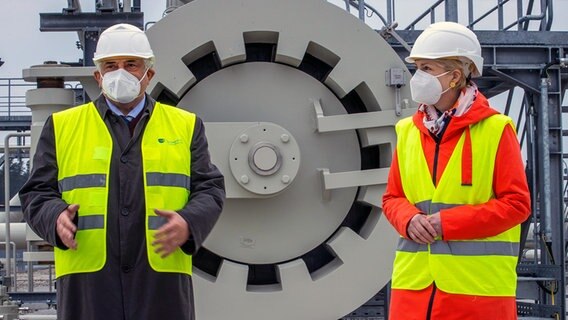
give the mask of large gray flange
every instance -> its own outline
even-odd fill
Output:
[[[402,114],[398,117],[395,104],[409,98],[408,86],[395,90],[385,84],[385,75],[392,67],[406,71],[404,64],[386,42],[364,24],[338,7],[319,0],[243,0],[239,1],[195,0],[176,10],[150,28],[148,34],[156,56],[156,74],[149,89],[153,96],[197,113],[205,121],[212,159],[224,174],[227,191],[227,200],[223,213],[204,246],[207,255],[196,255],[194,272],[197,319],[285,319],[326,320],[339,318],[362,305],[390,280],[397,236],[382,214],[381,203],[395,142],[394,123],[415,111],[403,104]],[[273,269],[273,281],[256,280],[260,270]]]

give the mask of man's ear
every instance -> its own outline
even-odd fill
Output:
[[[150,80],[151,80],[155,74],[155,70],[152,68],[151,68],[147,71],[147,75],[146,75],[149,81]]]
[[[102,76],[100,72],[101,71],[96,70],[94,73],[94,77],[98,84],[101,89],[102,86]]]

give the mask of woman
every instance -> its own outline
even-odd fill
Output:
[[[479,41],[473,32],[460,24],[449,22],[440,22],[431,25],[418,37],[406,62],[415,63],[417,70],[410,83],[412,97],[420,106],[415,116],[401,120],[396,127],[398,140],[383,201],[383,209],[387,218],[401,236],[394,263],[389,320],[497,319],[502,320],[517,319],[515,296],[516,286],[516,266],[519,249],[520,225],[530,215],[530,198],[519,146],[512,121],[492,108],[470,79],[481,75],[483,63]]]

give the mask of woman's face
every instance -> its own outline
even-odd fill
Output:
[[[420,103],[433,104],[441,111],[451,108],[457,99],[459,94],[459,90],[449,90],[456,87],[461,75],[461,71],[455,70],[447,71],[441,63],[435,60],[427,59],[417,59],[415,62],[417,70],[429,74],[434,77],[431,81],[439,81],[441,88],[439,93],[431,92],[425,94],[431,94],[438,97],[436,98],[436,102],[428,97],[428,99],[418,98]]]

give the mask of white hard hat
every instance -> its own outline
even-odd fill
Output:
[[[96,63],[107,58],[123,56],[136,57],[148,59],[153,63],[154,58],[154,54],[151,48],[146,34],[138,28],[132,25],[123,23],[121,24],[117,24],[110,27],[100,34],[93,60]]]
[[[481,46],[474,32],[462,25],[454,22],[437,22],[426,28],[417,38],[409,56],[405,60],[410,63],[414,63],[416,59],[435,59],[451,57],[459,57],[468,58],[461,60],[467,63],[473,62],[475,69],[472,73],[472,77],[480,77],[483,69],[483,58],[481,55]]]

